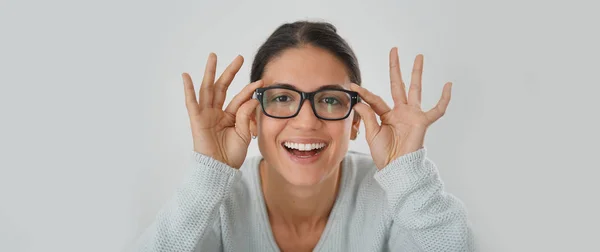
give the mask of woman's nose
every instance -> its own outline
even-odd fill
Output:
[[[320,122],[320,121],[315,115],[310,104],[310,100],[305,100],[301,106],[300,110],[297,115],[297,116],[293,118],[293,123],[294,127],[301,129],[313,129],[317,127]]]

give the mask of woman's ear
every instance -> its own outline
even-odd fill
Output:
[[[354,116],[352,124],[351,135],[351,140],[356,140],[357,137],[359,132],[360,123],[361,119],[359,114],[355,112],[354,111]]]

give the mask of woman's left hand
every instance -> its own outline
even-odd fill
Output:
[[[354,110],[359,113],[365,124],[365,133],[372,157],[377,167],[381,169],[399,157],[418,150],[424,146],[424,141],[427,128],[444,115],[451,98],[451,82],[446,83],[443,89],[442,96],[435,107],[426,112],[421,109],[421,83],[423,64],[423,55],[417,55],[414,62],[409,90],[407,95],[400,69],[397,48],[392,48],[389,58],[391,92],[395,106],[391,109],[383,99],[360,86],[352,83],[351,90],[358,92],[365,103],[359,103],[355,105]],[[376,114],[380,117],[381,125],[377,122]]]

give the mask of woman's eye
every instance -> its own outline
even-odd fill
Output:
[[[321,100],[326,104],[335,105],[339,104],[339,101],[336,99],[331,97],[328,97]]]
[[[286,102],[291,101],[291,98],[287,96],[281,95],[283,96],[278,96],[273,99],[276,102]]]

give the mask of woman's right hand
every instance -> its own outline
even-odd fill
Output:
[[[243,88],[241,92],[236,95],[223,111],[223,107],[227,90],[233,79],[243,64],[243,57],[238,55],[215,82],[216,63],[217,59],[215,54],[211,53],[208,59],[203,80],[199,92],[199,102],[196,98],[194,87],[190,75],[186,73],[182,74],[184,84],[186,105],[190,120],[193,139],[194,151],[209,156],[230,166],[237,169],[241,166],[245,159],[251,138],[250,125],[255,109],[260,103],[252,97],[254,90],[263,85],[261,80],[249,84]]]

